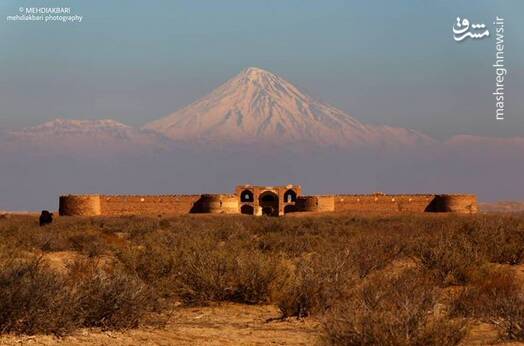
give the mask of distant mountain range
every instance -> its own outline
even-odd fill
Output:
[[[279,76],[258,68],[251,67],[246,69],[204,97],[190,105],[170,115],[147,124],[142,128],[134,128],[113,120],[76,120],[56,119],[34,127],[9,132],[9,143],[14,144],[21,144],[49,150],[88,150],[93,147],[104,147],[108,150],[116,149],[121,150],[128,146],[165,146],[168,141],[190,144],[264,144],[279,145],[300,144],[324,147],[329,146],[358,149],[363,148],[400,148],[434,144],[435,140],[424,134],[410,129],[378,125],[365,124],[341,110],[318,101],[303,93],[296,87]]]
[[[506,212],[510,213],[517,212],[524,212],[524,202],[514,201],[498,201],[500,202],[486,203],[480,203],[479,206],[481,211],[488,212]]]
[[[292,84],[277,75],[259,68],[251,67],[244,70],[206,96],[168,116],[149,123],[141,128],[132,127],[113,120],[76,120],[56,119],[37,126],[16,131],[3,131],[8,142],[3,147],[15,151],[20,149],[55,152],[87,152],[93,155],[145,150],[165,150],[181,144],[185,145],[202,144],[213,147],[224,145],[254,145],[324,147],[335,147],[347,150],[369,149],[392,150],[420,149],[425,147],[444,146],[452,150],[474,146],[515,148],[524,149],[524,138],[494,138],[465,135],[458,135],[442,143],[425,134],[411,129],[363,123],[345,112],[316,100],[302,92]]]
[[[37,126],[21,130],[8,132],[5,146],[11,151],[28,150],[37,152],[64,153],[86,153],[92,156],[139,150],[147,148],[157,148],[168,145],[170,141],[161,134],[153,131],[135,128],[110,119],[104,120],[78,120],[56,119]]]

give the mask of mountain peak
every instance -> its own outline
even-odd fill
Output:
[[[275,76],[273,73],[257,67],[249,67],[245,69],[240,73],[240,76],[253,80],[259,79],[264,77],[268,77]]]
[[[273,92],[273,96],[277,96],[276,89],[294,89],[294,87],[288,82],[271,72],[257,67],[248,67],[242,71],[225,84],[231,89],[244,89],[254,97],[253,92],[257,92],[265,90],[269,92]],[[293,90],[293,92],[297,92],[297,90]]]
[[[257,67],[249,67],[216,89],[208,95],[192,104],[164,118],[146,124],[145,128],[160,132],[172,139],[191,142],[246,143],[260,143],[283,144],[306,142],[318,145],[355,146],[366,146],[380,144],[390,144],[418,142],[423,136],[409,130],[366,125],[341,110],[314,100],[289,82],[277,75]]]

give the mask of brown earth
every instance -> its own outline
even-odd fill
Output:
[[[209,307],[177,308],[170,314],[169,319],[164,326],[146,327],[120,332],[107,332],[90,329],[83,329],[75,332],[71,335],[61,338],[47,335],[25,336],[8,335],[0,337],[0,345],[309,345],[316,344],[320,335],[318,321],[312,318],[279,320],[280,313],[277,307],[272,305],[246,305],[230,303],[226,303]]]
[[[272,305],[246,305],[230,303],[225,303],[213,306],[189,308],[185,307],[176,308],[168,317],[167,324],[160,326],[151,326],[119,332],[109,332],[93,329],[81,329],[66,337],[58,337],[47,335],[27,336],[5,335],[0,338],[0,345],[92,345],[99,346],[114,345],[118,346],[131,345],[313,345],[318,344],[320,337],[320,322],[315,318],[279,320],[280,314],[277,307]],[[493,326],[486,323],[478,323],[472,327],[468,336],[462,341],[460,345],[524,345],[524,343],[513,342],[503,343],[497,342],[497,331]]]

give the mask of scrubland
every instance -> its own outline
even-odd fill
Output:
[[[348,215],[326,214],[283,218],[207,215],[166,218],[57,218],[53,224],[41,228],[34,216],[0,216],[0,332],[4,335],[24,335],[47,334],[63,337],[83,328],[117,332],[142,328],[161,328],[166,317],[176,326],[178,309],[235,303],[235,307],[274,306],[277,313],[271,323],[290,320],[317,321],[315,343],[327,345],[445,345],[468,344],[479,324],[494,331],[496,337],[489,342],[524,341],[524,296],[521,267],[524,260],[524,214],[490,214],[470,216],[435,214],[393,215]]]

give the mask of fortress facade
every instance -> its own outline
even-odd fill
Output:
[[[238,185],[233,194],[171,195],[104,195],[100,194],[84,195],[69,195],[61,196],[59,200],[59,215],[64,216],[127,216],[131,215],[154,216],[168,216],[195,213],[224,214],[237,214],[277,216],[282,216],[289,213],[322,212],[447,212],[472,214],[478,211],[476,195],[463,194],[389,194],[377,193],[365,195],[345,194],[303,196],[301,185],[272,186]]]

